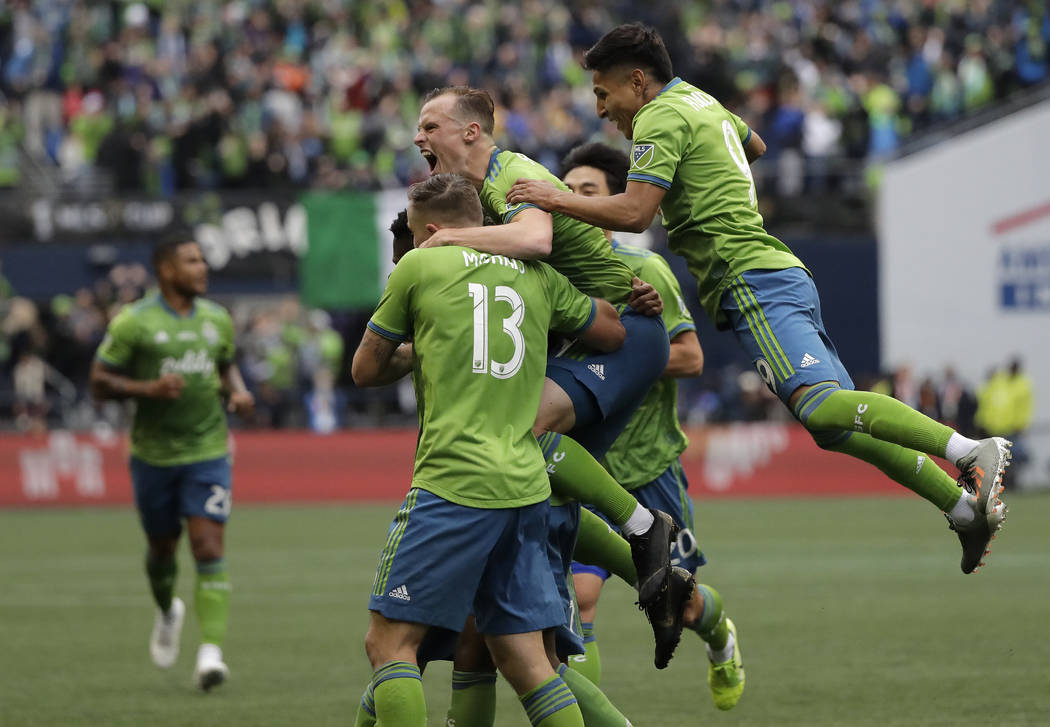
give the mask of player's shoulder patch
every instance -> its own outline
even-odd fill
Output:
[[[633,145],[631,155],[633,169],[643,169],[649,166],[653,160],[655,153],[655,144],[651,143],[642,143]]]

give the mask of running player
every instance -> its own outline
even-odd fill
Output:
[[[1007,511],[1000,497],[1003,473],[1010,460],[1010,442],[997,436],[975,442],[887,396],[856,390],[822,324],[818,294],[807,268],[782,242],[764,231],[749,164],[764,152],[765,144],[745,123],[708,94],[675,76],[662,38],[652,28],[630,23],[610,30],[585,55],[585,65],[591,70],[598,115],[613,122],[624,136],[633,140],[632,163],[625,192],[607,197],[586,197],[570,193],[548,183],[524,177],[509,190],[507,203],[514,206],[529,204],[612,230],[637,231],[647,228],[658,209],[662,210],[671,250],[683,256],[697,280],[700,301],[719,329],[731,328],[765,381],[810,432],[820,447],[853,456],[872,464],[943,511],[962,544],[961,570],[969,574],[979,567]],[[926,454],[944,456],[962,471],[958,483]]]
[[[432,90],[423,100],[415,143],[435,173],[450,172],[465,176],[479,192],[486,215],[504,224],[486,227],[440,229],[419,245],[427,248],[453,244],[520,259],[544,259],[585,294],[601,297],[617,306],[628,335],[624,347],[612,355],[591,353],[548,357],[547,376],[535,424],[536,436],[549,432],[571,433],[558,452],[564,456],[551,483],[556,493],[594,505],[620,527],[632,546],[639,574],[639,602],[649,607],[666,587],[670,566],[666,551],[675,525],[664,513],[657,517],[620,486],[606,486],[607,478],[594,460],[605,453],[666,365],[669,343],[659,314],[659,299],[652,287],[633,277],[629,268],[612,254],[600,230],[560,215],[553,216],[531,205],[508,206],[504,196],[515,179],[525,176],[558,182],[545,168],[524,156],[499,149],[493,140],[494,108],[489,93],[464,86]]]
[[[547,265],[456,247],[409,251],[398,263],[354,357],[352,373],[357,385],[378,385],[400,379],[417,364],[425,401],[412,487],[389,532],[370,599],[371,621],[365,645],[375,673],[361,706],[381,723],[421,727],[427,723],[416,653],[429,625],[459,631],[472,611],[497,666],[517,692],[533,725],[583,725],[577,701],[546,658],[541,632],[564,622],[564,612],[546,554],[550,485],[532,428],[543,387],[542,373],[548,328],[579,336],[596,350],[611,351],[623,344],[624,330],[612,305],[583,295]],[[482,207],[472,184],[455,175],[438,174],[411,189],[408,219],[417,241],[448,225],[481,225]]]
[[[166,669],[176,662],[185,610],[184,602],[173,594],[176,577],[175,555],[184,519],[197,572],[195,608],[202,634],[193,679],[205,691],[224,682],[229,674],[221,649],[227,628],[230,588],[224,557],[224,525],[231,511],[231,471],[227,440],[227,424],[221,398],[228,393],[228,410],[247,417],[255,405],[234,362],[233,322],[223,307],[202,298],[207,289],[207,266],[199,246],[190,233],[173,233],[157,246],[152,257],[160,291],[127,306],[112,320],[92,366],[90,382],[93,395],[99,399],[133,398],[137,404],[132,426],[130,466],[136,504],[148,542],[146,569],[157,609],[149,650],[155,665]]]
[[[629,265],[636,276],[651,283],[666,303],[662,314],[671,344],[668,366],[602,462],[615,480],[634,493],[643,505],[669,513],[680,528],[670,561],[693,575],[706,562],[694,534],[692,501],[687,492],[688,485],[679,457],[689,443],[677,420],[677,378],[699,376],[703,366],[703,354],[689,309],[685,305],[679,285],[663,256],[618,242],[607,231],[606,235],[615,253]],[[699,584],[685,614],[685,626],[697,632],[706,645],[709,659],[708,680],[716,706],[730,710],[740,699],[745,679],[734,623],[726,618],[719,593],[709,585]],[[597,142],[574,148],[562,162],[561,177],[572,192],[585,196],[606,196],[624,192],[630,161],[625,153]],[[600,567],[574,562],[572,566],[586,653],[572,659],[571,666],[584,672],[596,685],[600,682],[601,666],[594,625],[599,594],[610,572]]]

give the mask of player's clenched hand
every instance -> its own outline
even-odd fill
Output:
[[[434,231],[428,239],[416,245],[416,247],[421,248],[439,247],[458,244],[455,235],[455,229],[449,228],[444,228]]]
[[[506,200],[509,205],[515,205],[523,203],[531,203],[548,212],[553,209],[557,196],[564,193],[549,181],[529,179],[518,179],[512,186],[506,196]]]
[[[632,281],[632,291],[628,299],[628,304],[636,311],[647,316],[661,315],[663,308],[663,302],[657,290],[651,285],[636,277]]]
[[[150,388],[150,396],[154,398],[171,399],[177,399],[185,385],[185,381],[181,375],[173,373],[168,373],[153,381]]]
[[[249,391],[237,391],[230,394],[228,405],[228,409],[231,413],[235,413],[239,416],[246,419],[251,417],[254,412],[254,397]]]

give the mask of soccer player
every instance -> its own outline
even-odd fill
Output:
[[[659,314],[661,302],[652,287],[635,278],[628,267],[613,255],[599,229],[561,215],[552,215],[531,205],[507,205],[504,196],[515,179],[524,176],[560,183],[548,170],[524,156],[499,149],[493,140],[494,106],[488,92],[465,87],[433,89],[423,100],[415,142],[434,173],[458,173],[470,181],[479,193],[485,214],[503,224],[485,227],[443,228],[416,245],[427,248],[453,244],[520,259],[544,259],[585,294],[603,298],[617,306],[627,333],[625,345],[612,355],[576,348],[548,358],[547,375],[535,424],[537,438],[548,432],[571,433],[559,452],[563,457],[551,485],[557,493],[595,506],[619,526],[631,544],[639,574],[639,602],[647,608],[665,591],[670,571],[667,546],[676,527],[666,513],[657,515],[640,505],[631,494],[614,483],[594,461],[606,452],[666,365],[669,345]]]
[[[90,372],[91,393],[98,399],[134,398],[136,407],[132,425],[130,467],[137,509],[148,541],[146,570],[157,610],[149,650],[155,665],[169,669],[176,661],[186,605],[174,593],[176,566],[175,555],[184,519],[197,572],[194,603],[202,635],[194,673],[194,682],[205,692],[227,680],[229,674],[221,649],[227,628],[230,588],[224,557],[224,525],[231,511],[231,470],[227,440],[227,423],[221,397],[228,394],[228,410],[247,418],[255,405],[234,362],[234,340],[232,320],[224,308],[201,297],[207,292],[208,271],[201,249],[190,233],[169,234],[154,250],[153,263],[160,291],[127,306],[111,321]]]
[[[617,242],[610,232],[606,233],[614,252],[630,266],[634,275],[651,283],[666,303],[662,314],[670,342],[670,356],[664,375],[655,383],[625,429],[602,461],[617,482],[633,492],[641,504],[669,513],[680,528],[670,562],[693,574],[706,562],[693,532],[693,503],[687,492],[688,485],[679,457],[688,444],[677,418],[677,378],[699,376],[703,366],[703,353],[680,288],[668,264],[660,255]],[[697,632],[706,645],[709,659],[708,680],[716,706],[730,710],[739,700],[746,682],[734,623],[726,618],[719,593],[709,585],[698,584],[685,614],[685,626]],[[574,148],[562,162],[561,177],[572,192],[585,196],[607,196],[624,191],[630,161],[625,153],[597,142]],[[601,672],[600,657],[594,627],[598,599],[609,570],[576,562],[572,565],[586,652],[582,657],[573,657],[571,664],[598,685]]]
[[[1000,437],[974,441],[884,395],[856,390],[823,326],[817,292],[809,271],[787,246],[764,230],[749,164],[763,153],[766,145],[747,125],[710,95],[673,75],[670,58],[658,33],[641,24],[625,24],[608,31],[585,55],[585,66],[591,70],[598,115],[611,121],[626,138],[634,140],[626,191],[607,197],[584,197],[532,178],[522,178],[508,191],[508,205],[533,204],[556,215],[566,215],[615,231],[638,231],[647,228],[658,209],[662,211],[671,250],[683,256],[697,280],[700,302],[719,329],[731,328],[766,383],[809,431],[821,448],[852,455],[875,466],[940,509],[962,544],[961,570],[969,574],[979,567],[1007,511],[1001,500],[1003,473],[1010,460],[1010,442]],[[926,454],[944,456],[962,471],[958,483]]]
[[[417,364],[425,400],[412,486],[388,533],[369,604],[372,613],[365,646],[375,672],[363,702],[381,724],[426,725],[425,707],[416,657],[428,625],[459,631],[472,611],[497,667],[516,690],[532,724],[547,727],[584,724],[575,698],[545,656],[541,632],[564,622],[564,612],[546,553],[550,489],[542,455],[531,428],[542,391],[548,329],[578,335],[595,350],[611,351],[623,344],[624,328],[610,303],[586,297],[547,265],[451,246],[411,251],[399,261],[353,359],[352,374],[357,385],[378,385],[400,379]],[[408,220],[417,241],[448,225],[482,225],[481,205],[473,185],[456,175],[438,174],[411,188]]]

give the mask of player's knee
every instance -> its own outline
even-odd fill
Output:
[[[818,447],[825,450],[834,451],[853,434],[851,431],[835,430],[809,430],[811,436]]]
[[[223,542],[221,537],[213,533],[199,534],[190,536],[190,544],[191,552],[195,561],[200,562],[214,561],[222,558],[224,553]]]
[[[177,550],[178,541],[178,537],[170,538],[151,538],[149,542],[149,556],[152,561],[166,561],[174,558]]]

